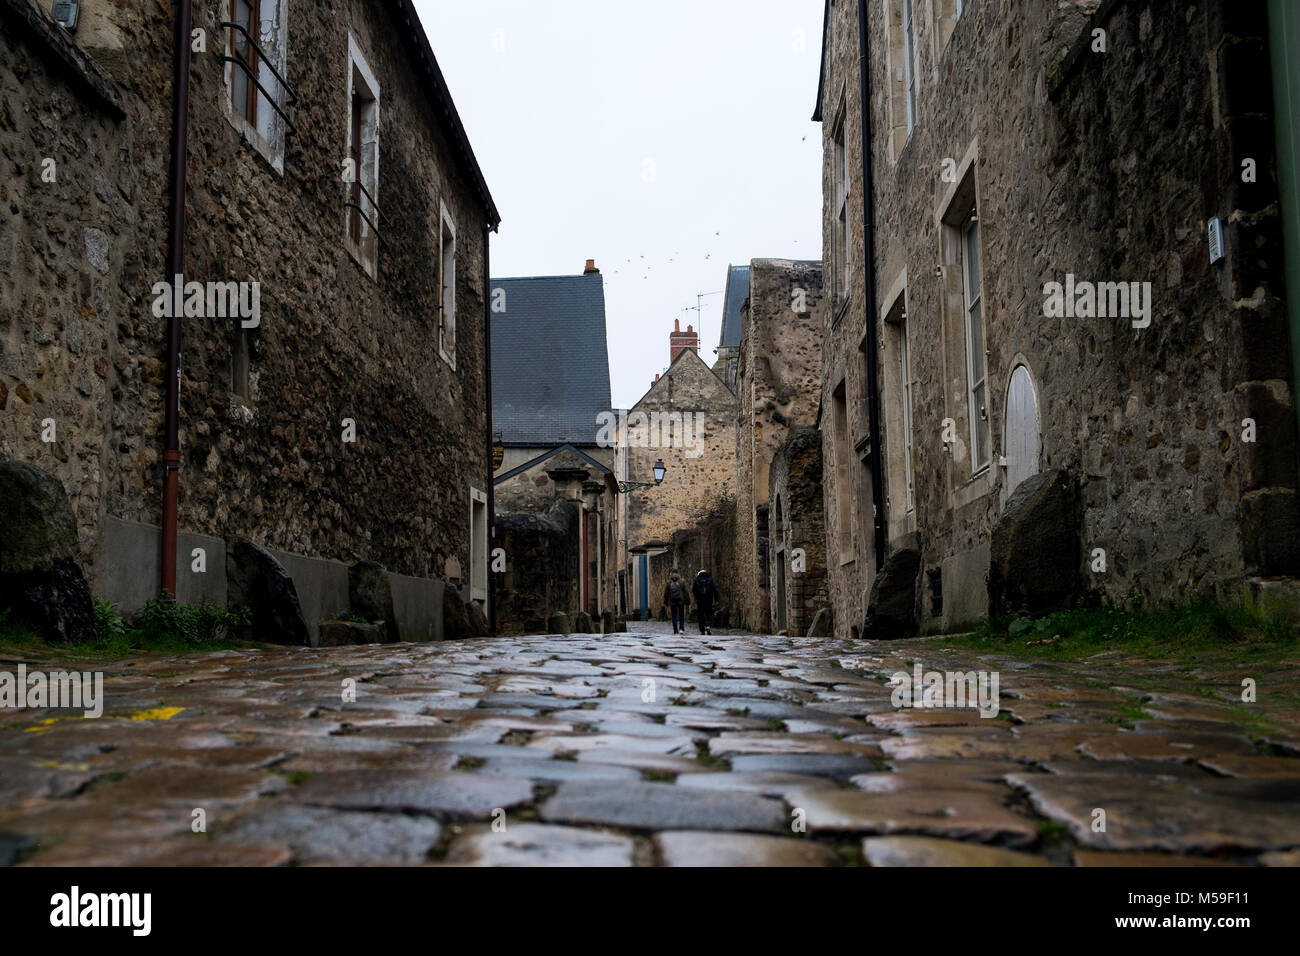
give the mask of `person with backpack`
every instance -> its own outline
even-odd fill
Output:
[[[671,611],[674,635],[684,634],[685,620],[685,606],[688,596],[687,586],[680,576],[678,569],[674,568],[670,574],[670,578],[666,585],[664,595],[664,603],[668,605]]]
[[[701,569],[695,577],[692,588],[698,611],[700,634],[711,634],[712,615],[714,606],[718,603],[719,592],[715,582],[710,573],[705,569]]]

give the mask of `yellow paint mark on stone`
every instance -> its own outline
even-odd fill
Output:
[[[146,709],[123,715],[128,719],[136,721],[153,720],[168,720],[187,708],[179,707],[160,707],[158,708]]]

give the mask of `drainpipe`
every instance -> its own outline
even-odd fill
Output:
[[[184,272],[186,178],[192,9],[191,0],[179,0],[177,7],[173,84],[173,125],[171,147],[171,212],[168,263],[168,281],[180,282]],[[178,484],[181,461],[179,446],[179,395],[181,351],[181,316],[172,313],[168,321],[167,340],[164,470],[165,474],[162,525],[161,590],[176,597]],[[173,289],[173,312],[177,294]]]
[[[489,572],[487,578],[487,597],[489,632],[494,638],[497,634],[495,596],[495,578],[490,569],[491,552],[495,543],[494,455],[493,450],[494,443],[490,338],[492,292],[490,278],[489,251],[490,225],[485,221],[483,231],[483,264],[484,320],[483,326],[486,429],[485,433],[488,471],[487,492],[487,507]]]
[[[871,93],[868,56],[866,0],[858,0],[858,25],[860,52],[860,98],[862,117],[862,168],[864,223],[864,293],[866,317],[866,338],[868,419],[872,482],[872,498],[874,517],[874,572],[879,573],[885,555],[885,534],[883,492],[883,467],[880,437],[880,418],[877,364],[876,313],[874,287],[874,256],[872,202],[871,121]]]

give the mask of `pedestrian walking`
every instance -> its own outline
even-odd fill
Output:
[[[689,596],[688,589],[678,570],[674,568],[670,573],[670,577],[665,587],[664,596],[664,603],[670,607],[674,635],[684,634],[686,605]]]
[[[692,590],[697,606],[700,634],[711,634],[711,629],[713,610],[718,602],[719,592],[712,575],[705,569],[701,569],[697,574],[692,585]]]

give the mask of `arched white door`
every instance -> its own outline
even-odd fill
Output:
[[[1009,496],[1022,481],[1039,472],[1040,426],[1038,400],[1032,378],[1024,365],[1018,365],[1011,375],[1007,394],[1004,439],[1006,463],[1006,480],[1003,493]]]

